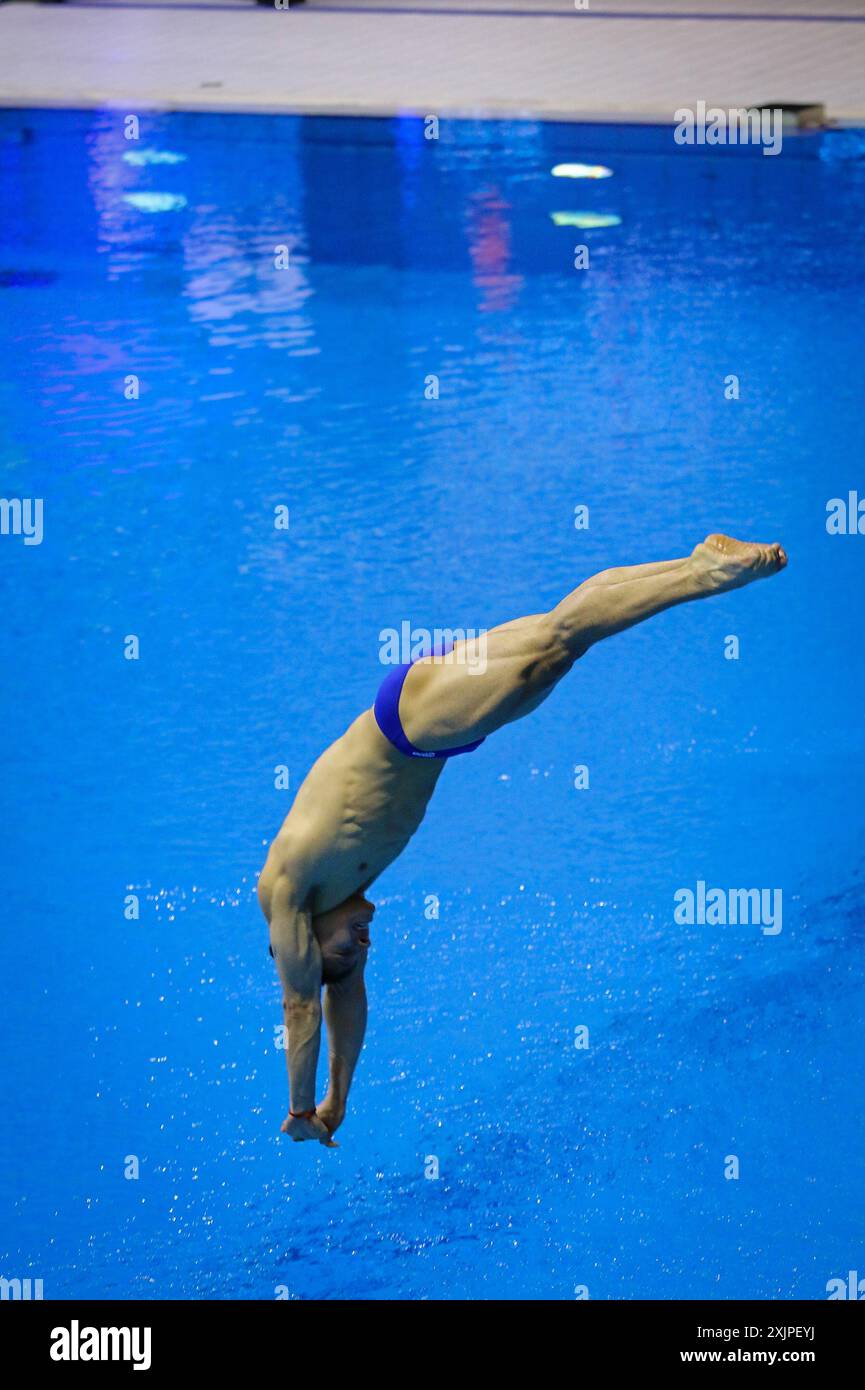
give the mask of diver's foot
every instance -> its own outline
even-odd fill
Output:
[[[705,586],[707,593],[720,593],[775,574],[787,566],[787,555],[779,543],[765,544],[742,542],[725,535],[714,533],[697,545],[692,553],[691,560],[701,584]]]

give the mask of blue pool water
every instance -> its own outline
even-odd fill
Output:
[[[123,113],[0,113],[0,443],[3,497],[45,499],[42,545],[1,535],[4,782],[1,1275],[43,1279],[45,1297],[568,1298],[825,1298],[827,1281],[865,1267],[861,1061],[863,1002],[863,537],[826,533],[826,501],[864,487],[862,318],[865,145],[855,132],[789,138],[781,155],[675,147],[669,131],[537,124],[449,123],[429,142],[421,122],[169,115],[143,117],[138,142],[124,139]],[[374,697],[384,627],[491,624],[547,607],[598,568],[682,555],[711,529],[785,543],[792,563],[778,580],[665,615],[592,651],[542,709],[447,768],[421,833],[376,885],[368,1035],[338,1152],[286,1143],[284,1056],[273,1047],[280,1000],[253,889],[264,851],[312,760]],[[783,890],[783,929],[676,924],[673,894],[698,883]],[[553,211],[615,215],[620,225],[583,230],[553,224]],[[573,160],[612,168],[606,180],[553,179],[552,166]],[[573,269],[575,244],[589,246],[589,269]],[[290,508],[289,533],[273,526],[277,506]],[[123,658],[127,635],[139,637],[140,660]]]

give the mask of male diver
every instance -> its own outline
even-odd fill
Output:
[[[270,948],[282,984],[290,1096],[289,1113],[281,1127],[294,1141],[314,1140],[335,1148],[332,1136],[343,1121],[349,1089],[363,1041],[367,1015],[364,973],[374,907],[364,896],[370,885],[399,854],[418,828],[448,758],[471,752],[494,731],[534,710],[592,645],[675,605],[721,593],[777,573],[788,563],[782,546],[746,543],[713,533],[686,558],[605,570],[584,582],[549,611],[510,621],[479,637],[392,669],[381,685],[373,707],[365,710],[311,767],[269,852],[257,888],[270,931]],[[328,1029],[329,1084],[325,1099],[316,1107],[315,1088],[322,1015]]]

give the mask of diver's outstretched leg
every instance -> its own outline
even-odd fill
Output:
[[[530,712],[542,702],[571,667],[593,644],[676,605],[720,593],[771,575],[784,568],[788,560],[780,544],[745,543],[714,533],[682,559],[606,570],[584,582],[549,612],[503,624],[473,641],[457,642],[446,660],[419,660],[408,673],[398,709],[406,736],[418,749],[434,751],[469,743]]]
[[[552,610],[550,616],[563,641],[574,656],[579,656],[594,643],[634,625],[672,606],[726,591],[775,574],[786,566],[787,556],[779,544],[744,543],[720,534],[714,534],[695,547],[691,555],[680,561],[663,562],[657,566],[638,566],[605,571],[584,583]]]

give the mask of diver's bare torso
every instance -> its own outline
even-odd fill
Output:
[[[273,892],[286,894],[316,918],[365,889],[399,856],[420,825],[447,758],[406,756],[383,734],[370,707],[316,761],[301,786],[290,811],[270,849],[259,884],[259,895],[267,917]],[[407,674],[398,710],[407,736],[424,750],[444,749],[485,736],[501,724],[523,716],[543,700],[575,658],[565,653],[551,660],[539,633],[545,619],[540,615],[514,621],[493,631],[482,675],[465,675],[470,659],[478,660],[474,644],[456,642],[452,654],[441,661],[418,661]]]
[[[408,758],[392,746],[379,729],[369,708],[320,756],[301,785],[291,809],[273,843],[262,876],[260,891],[267,893],[277,875],[288,870],[304,906],[315,916],[328,911],[358,892],[363,891],[398,857],[421,823],[445,760]]]

